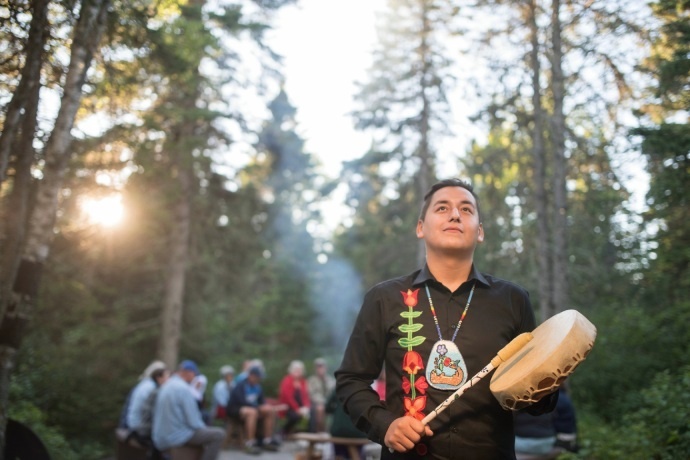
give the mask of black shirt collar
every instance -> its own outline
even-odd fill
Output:
[[[432,274],[429,269],[426,263],[423,268],[419,272],[413,282],[413,286],[423,285],[425,283],[430,280],[436,282],[438,282]],[[468,279],[468,281],[475,280],[481,284],[489,286],[489,283],[484,276],[484,275],[477,270],[473,263]]]

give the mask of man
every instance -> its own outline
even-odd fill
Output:
[[[184,445],[199,446],[203,448],[203,455],[201,460],[216,460],[225,435],[225,430],[215,427],[207,427],[202,419],[202,415],[196,400],[190,389],[190,382],[200,373],[197,365],[192,361],[186,360],[181,362],[176,373],[160,388],[156,402],[153,420],[153,440],[156,447],[161,451]]]
[[[279,444],[272,436],[275,424],[275,411],[270,405],[266,403],[261,383],[263,372],[261,368],[256,366],[250,368],[245,379],[236,385],[231,394],[227,410],[228,416],[240,420],[244,423],[246,440],[245,451],[250,454],[257,455],[261,453],[261,448],[274,451],[278,450]],[[259,446],[257,433],[260,420],[262,422],[263,443]]]
[[[434,184],[425,197],[416,230],[417,237],[423,240],[426,248],[426,265],[409,275],[378,284],[366,294],[340,367],[336,373],[338,397],[354,422],[370,439],[383,445],[382,458],[420,458],[515,459],[512,414],[503,410],[489,389],[489,378],[483,379],[426,426],[421,423],[422,419],[490,361],[500,349],[521,333],[534,330],[535,320],[527,292],[520,286],[479,272],[473,264],[474,250],[485,239],[478,200],[471,186],[461,180],[451,179]],[[381,401],[370,385],[379,375],[384,364],[387,378],[385,401]],[[532,408],[537,412],[552,403],[551,397]]]
[[[229,401],[230,394],[234,386],[234,368],[229,365],[225,365],[220,368],[220,375],[221,377],[214,385],[212,393],[213,401],[211,413],[214,419],[223,420],[226,418],[226,408]]]

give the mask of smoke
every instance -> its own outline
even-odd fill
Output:
[[[320,265],[319,271],[316,276],[318,281],[310,284],[310,291],[309,295],[312,307],[315,312],[315,321],[316,343],[325,346],[337,357],[342,356],[346,346],[362,301],[363,293],[361,277],[348,261],[340,258],[331,257],[326,263]]]

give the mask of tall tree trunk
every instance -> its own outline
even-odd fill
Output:
[[[21,129],[12,149],[17,153],[13,163],[14,175],[11,182],[11,189],[3,206],[0,222],[0,231],[3,243],[0,252],[0,299],[5,299],[14,281],[21,257],[30,208],[30,200],[33,182],[30,170],[35,158],[35,150],[33,146],[34,136],[36,132],[40,87],[35,86],[32,94],[28,95],[28,100],[25,106],[25,112]],[[4,303],[0,301],[0,318],[2,318],[4,310]]]
[[[34,160],[35,152],[32,146],[37,124],[37,112],[40,90],[40,78],[45,46],[49,33],[48,12],[49,0],[35,0],[32,4],[32,15],[26,47],[26,57],[25,64],[21,72],[20,81],[7,108],[0,139],[0,186],[7,177],[7,170],[13,151],[15,172],[9,195],[1,211],[0,228],[0,320],[3,316],[7,297],[13,283],[24,239],[28,209],[28,201],[30,181],[30,168]]]
[[[174,368],[177,364],[182,333],[186,276],[189,258],[191,223],[193,183],[195,179],[193,167],[194,162],[193,149],[197,147],[193,139],[198,136],[197,127],[198,119],[183,115],[170,131],[170,137],[167,143],[173,168],[173,176],[176,182],[174,209],[173,230],[170,237],[170,253],[163,304],[161,308],[161,333],[158,346],[158,355],[170,368]],[[188,62],[187,67],[182,74],[179,88],[171,95],[172,99],[171,103],[183,110],[184,114],[194,114],[201,91],[199,87],[200,75],[200,57],[197,61]],[[192,0],[182,11],[182,16],[189,21],[201,21],[201,9],[207,0]]]
[[[171,104],[183,111],[186,115],[179,118],[173,125],[167,145],[174,176],[177,186],[173,192],[175,194],[173,227],[170,237],[170,255],[163,304],[161,308],[161,334],[158,343],[158,356],[171,368],[177,365],[182,333],[182,322],[184,315],[185,284],[189,259],[189,254],[192,212],[192,198],[196,177],[194,173],[194,149],[202,147],[196,142],[204,142],[199,137],[199,124],[205,124],[206,120],[196,118],[197,104],[201,94],[200,83],[202,79],[199,70],[202,61],[188,61],[184,71],[180,74],[179,87],[171,96]],[[186,7],[182,8],[182,16],[189,22],[201,21],[201,12],[206,0],[192,0]]]
[[[428,37],[431,32],[431,25],[429,21],[429,14],[427,2],[423,2],[421,22],[422,20],[422,30],[421,34],[422,40],[420,46],[419,59],[422,63],[423,69],[421,76],[420,86],[421,90],[422,108],[420,124],[420,142],[418,148],[418,155],[420,162],[419,171],[417,175],[417,186],[419,197],[418,203],[422,199],[434,180],[435,174],[433,156],[430,150],[429,140],[430,122],[430,102],[427,93],[429,86],[429,75],[431,71],[431,67],[428,42]],[[420,266],[425,263],[426,255],[425,246],[423,241],[419,239],[417,253],[417,265]]]
[[[71,131],[81,100],[81,91],[89,67],[105,26],[109,0],[89,0],[82,4],[81,13],[74,30],[70,59],[60,107],[53,130],[45,148],[45,163],[43,178],[39,184],[35,206],[28,224],[27,239],[16,278],[0,324],[0,460],[4,460],[5,431],[10,377],[16,355],[24,335],[26,325],[32,317],[39,287],[42,268],[49,254],[58,205],[58,198],[70,153]]]
[[[174,369],[177,364],[182,327],[186,272],[189,254],[191,219],[190,191],[191,187],[191,172],[180,166],[177,177],[179,188],[174,210],[174,221],[170,239],[169,258],[164,300],[161,311],[161,332],[158,349],[158,355],[169,367]]]
[[[554,246],[552,254],[553,289],[553,307],[548,316],[568,308],[568,292],[567,271],[568,263],[567,240],[567,192],[566,188],[567,162],[565,155],[565,133],[566,127],[563,106],[565,95],[565,82],[562,67],[563,56],[561,35],[560,6],[560,0],[553,0],[551,13],[552,39],[551,68],[552,66],[551,83],[554,107],[551,123],[551,131],[553,147],[553,193],[554,199],[553,208],[554,212],[552,229]]]
[[[544,134],[545,130],[544,122],[545,116],[542,99],[539,30],[537,22],[537,7],[536,0],[528,0],[526,7],[527,22],[530,32],[530,58],[532,77],[533,128],[532,132],[535,198],[535,206],[537,217],[537,235],[536,242],[538,269],[539,267],[538,286],[539,302],[541,319],[544,320],[550,316],[549,312],[552,310],[553,298],[550,262],[551,238],[549,232],[549,224],[548,201],[546,191],[546,155]]]
[[[43,65],[45,44],[49,33],[48,12],[49,0],[34,0],[31,7],[32,15],[27,43],[25,48],[26,54],[25,64],[21,72],[20,81],[7,108],[0,138],[0,186],[6,178],[10,155],[18,131],[26,114],[26,109],[32,95],[40,86],[41,69]]]

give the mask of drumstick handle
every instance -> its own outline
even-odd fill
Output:
[[[422,419],[422,424],[426,425],[471,387],[497,367],[501,363],[506,361],[528,343],[533,337],[531,333],[523,333],[515,338],[498,352],[491,362],[469,380],[444,401],[435,409]]]
[[[491,360],[491,364],[495,367],[509,359],[529,342],[533,339],[533,335],[528,332],[520,334],[516,337],[498,352],[495,357]]]

